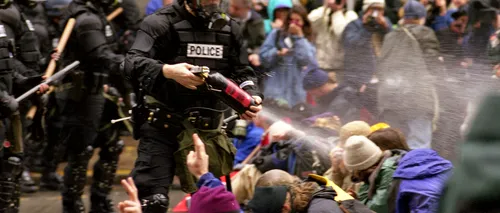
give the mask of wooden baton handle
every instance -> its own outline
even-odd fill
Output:
[[[111,13],[106,17],[107,21],[111,21],[118,16],[123,12],[123,8],[121,7],[119,8],[118,8]]]
[[[72,19],[69,19],[61,36],[56,50],[59,55],[63,52],[69,38],[71,34],[76,23],[76,22],[75,18],[70,18]],[[57,65],[55,60],[53,59],[52,58],[47,69],[45,73],[45,75],[47,78],[53,75]]]
[[[244,165],[248,163],[258,152],[259,150],[260,152],[261,147],[260,143],[259,145],[257,145],[254,149],[241,164]]]

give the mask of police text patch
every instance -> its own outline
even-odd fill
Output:
[[[26,22],[27,26],[30,31],[34,31],[35,30],[30,20],[26,20]]]
[[[223,46],[221,45],[216,45],[196,44],[188,44],[187,49],[187,55],[188,57],[207,58],[222,59],[223,57]]]
[[[7,37],[6,31],[3,25],[0,25],[0,38],[5,37]]]

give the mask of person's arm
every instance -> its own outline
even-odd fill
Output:
[[[158,52],[167,50],[164,46],[155,41],[161,36],[169,33],[167,23],[158,21],[160,17],[154,13],[153,15],[146,17],[144,21],[141,24],[140,28],[137,32],[136,39],[132,47],[126,55],[124,66],[125,70],[125,76],[128,81],[134,79],[143,84],[142,87],[148,94],[155,94],[155,89],[168,80],[164,78],[162,72],[164,64],[161,61],[153,59]],[[165,40],[162,44],[168,44],[169,40]]]
[[[200,188],[203,186],[210,188],[214,188],[219,186],[223,186],[222,182],[211,173],[209,172],[201,176],[197,183],[197,187]]]
[[[296,61],[300,67],[307,66],[307,65],[312,64],[316,61],[315,55],[316,51],[314,46],[304,37],[291,36],[294,41],[294,52],[293,50],[294,57]]]
[[[233,34],[233,47],[230,54],[229,62],[231,66],[234,70],[229,77],[238,85],[244,90],[253,96],[259,96],[263,100],[263,95],[261,94],[257,84],[257,79],[256,75],[254,71],[250,66],[248,61],[248,57],[247,48],[244,44],[239,25],[232,21],[231,26],[231,31]]]
[[[336,37],[341,37],[341,36],[343,32],[346,27],[352,20],[348,19],[349,18],[345,16],[343,11],[341,10],[340,10],[333,13],[332,18],[332,25],[333,31]]]
[[[75,32],[75,36],[81,49],[87,57],[88,61],[91,61],[101,65],[104,69],[113,72],[118,72],[121,64],[125,56],[121,55],[115,54],[111,49],[107,43],[107,39],[102,30],[104,27],[100,19],[96,15],[92,14],[85,13],[78,16],[76,20]]]
[[[429,28],[425,28],[425,29],[421,34],[422,36],[417,37],[423,52],[423,56],[428,69],[430,73],[431,74],[437,76],[442,76],[444,70],[441,63],[438,58],[440,55],[440,51],[439,42],[434,32]]]
[[[278,60],[278,50],[275,44],[275,42],[278,30],[273,30],[266,38],[266,39],[260,49],[260,57],[263,67],[271,71],[273,67],[277,66]]]
[[[308,14],[308,20],[310,21],[312,29],[317,32],[320,28],[324,27],[323,22],[323,16],[325,12],[325,6],[323,6],[316,9],[315,9]]]
[[[375,192],[371,200],[369,200],[366,204],[370,209],[376,212],[387,212],[388,210],[388,206],[387,202],[390,194],[389,190],[392,184],[392,178],[393,172],[385,171],[380,171],[379,175],[381,175],[381,179],[379,183],[375,186],[377,187]]]
[[[431,197],[421,194],[420,194],[415,193],[411,195],[411,199],[409,200],[408,207],[411,211],[411,213],[419,213],[434,212],[438,209],[439,203],[439,199],[437,198]]]

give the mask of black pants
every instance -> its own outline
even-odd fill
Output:
[[[161,194],[168,198],[169,189],[172,183],[175,173],[176,163],[174,159],[174,153],[179,149],[179,144],[176,138],[179,133],[178,130],[158,129],[146,123],[142,126],[140,131],[142,136],[138,148],[138,157],[135,163],[135,167],[131,173],[139,192],[139,197],[141,200],[157,194]],[[177,162],[181,164],[186,162]]]
[[[62,130],[61,138],[63,142],[67,147],[68,159],[68,164],[65,169],[64,176],[64,187],[62,193],[64,200],[71,200],[75,201],[80,199],[86,182],[86,175],[88,162],[92,154],[93,149],[92,146],[98,134],[98,130],[105,101],[101,93],[95,93],[93,94],[87,93],[77,101],[69,98],[63,111],[63,115],[67,117]]]

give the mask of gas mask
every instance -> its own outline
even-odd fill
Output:
[[[12,0],[0,0],[0,9],[5,9],[9,8],[12,3]]]
[[[219,5],[215,4],[205,5],[207,6],[202,6],[200,0],[196,0],[196,5],[193,5],[193,3],[188,3],[189,7],[194,9],[195,12],[198,17],[203,19],[208,25],[209,30],[210,29],[214,29],[219,30],[223,28],[229,21],[229,17],[224,13],[220,10]]]

